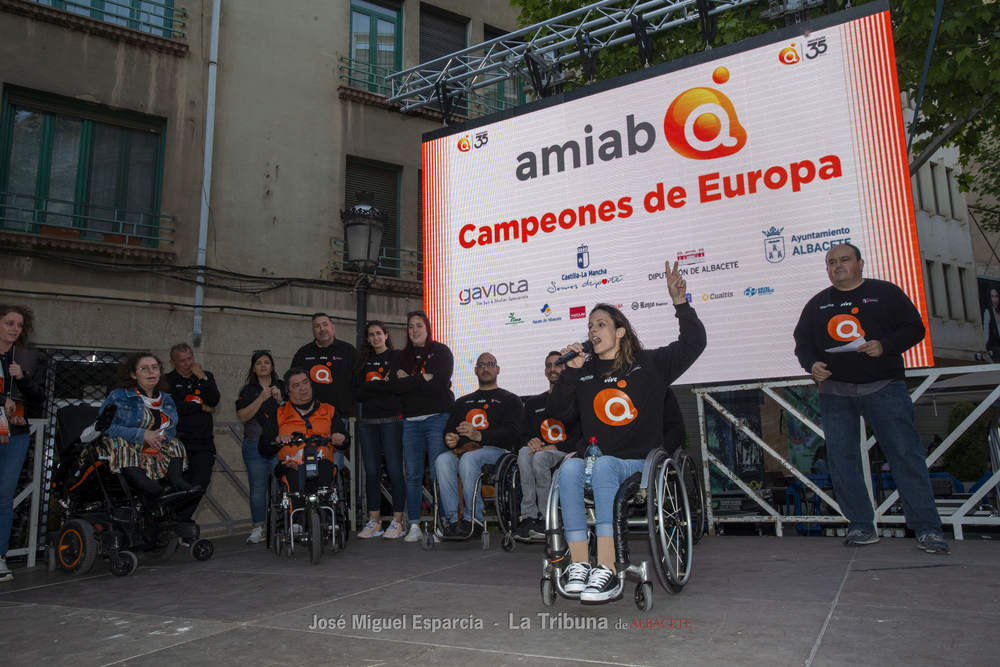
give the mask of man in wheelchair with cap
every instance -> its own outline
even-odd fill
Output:
[[[288,400],[275,410],[265,413],[262,431],[258,444],[259,453],[266,458],[277,455],[278,462],[274,472],[275,478],[282,481],[286,490],[293,493],[301,490],[303,474],[299,473],[305,445],[293,443],[294,435],[299,434],[305,437],[317,435],[330,438],[329,445],[324,444],[317,447],[317,480],[319,487],[328,487],[332,485],[336,471],[333,461],[333,449],[349,445],[350,441],[342,419],[333,406],[314,399],[312,386],[308,373],[303,368],[291,367],[284,376]]]

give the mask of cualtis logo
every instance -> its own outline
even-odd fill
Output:
[[[801,58],[794,42],[790,46],[783,49],[779,52],[778,58],[780,63],[787,65],[792,65],[800,62]]]
[[[459,140],[457,148],[461,152],[466,152],[470,151],[472,147],[470,142],[468,136],[464,136]]]
[[[679,154],[685,157],[698,160],[719,158],[735,154],[743,148],[747,139],[746,131],[739,123],[735,109],[730,99],[719,91],[704,86],[686,90],[672,102],[666,113],[664,124],[664,132],[670,146]],[[713,82],[722,85],[730,79],[729,71],[722,66],[713,72]]]

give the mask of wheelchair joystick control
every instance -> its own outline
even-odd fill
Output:
[[[598,457],[602,456],[602,452],[597,445],[597,438],[592,436],[589,440],[589,445],[585,453],[585,490],[592,490],[592,473],[594,463]]]

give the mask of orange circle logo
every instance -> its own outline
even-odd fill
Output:
[[[377,380],[381,380],[382,376],[379,372],[371,371],[366,376],[366,382]]]
[[[471,150],[471,144],[469,141],[468,137],[464,137],[459,140],[458,145],[458,150],[461,152],[467,152]]]
[[[203,403],[202,399],[199,396],[195,395],[187,395],[185,398],[185,402],[192,402],[199,403],[199,404]]]
[[[602,422],[610,426],[620,426],[630,424],[637,416],[637,411],[627,394],[615,388],[607,388],[598,393],[594,400],[594,409],[597,416]]]
[[[852,315],[840,314],[831,318],[828,323],[828,332],[830,336],[836,340],[844,342],[850,342],[856,339],[863,337],[865,334],[858,319]]]
[[[779,54],[779,62],[786,65],[790,65],[798,63],[801,59],[797,50],[793,48],[794,44],[790,47],[787,47],[781,50]]]
[[[467,414],[465,421],[471,424],[475,429],[480,430],[486,429],[489,425],[485,411],[480,409],[472,409]]]
[[[332,383],[332,375],[330,369],[322,365],[317,365],[312,368],[310,372],[310,377],[313,382],[324,384],[328,384]]]
[[[543,439],[550,444],[556,444],[566,440],[566,436],[564,424],[559,420],[548,418],[541,424],[541,434]]]
[[[682,156],[691,159],[713,159],[735,154],[743,148],[747,140],[746,130],[739,123],[734,105],[726,95],[712,88],[698,87],[683,92],[671,103],[665,115],[664,126],[665,137],[673,150]],[[717,69],[715,77],[721,76]],[[724,75],[728,81],[728,70]]]

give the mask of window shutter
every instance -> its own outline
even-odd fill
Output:
[[[466,22],[433,13],[422,8],[420,15],[420,62],[425,63],[456,52],[465,49],[467,45]]]

